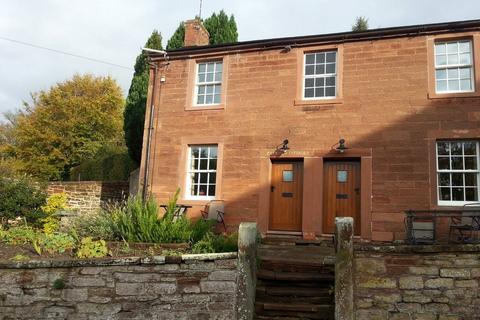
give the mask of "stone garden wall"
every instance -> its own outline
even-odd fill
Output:
[[[0,319],[179,319],[235,319],[237,264],[236,252],[227,254],[187,255],[170,258],[161,257],[141,258],[123,258],[107,260],[79,260],[9,263],[0,264]]]
[[[479,291],[480,269],[480,246],[469,245],[455,246],[446,247],[434,246],[356,247],[354,261],[354,276],[355,288],[354,292],[355,312],[357,320],[395,319],[400,320],[455,320],[480,319],[480,300]]]
[[[48,194],[59,193],[66,193],[68,197],[68,204],[70,209],[76,210],[80,213],[90,213],[95,212],[99,209],[109,204],[123,200],[129,195],[129,181],[112,182],[90,181],[72,182],[50,182],[47,189]]]

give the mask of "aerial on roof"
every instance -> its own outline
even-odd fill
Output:
[[[290,37],[245,41],[235,43],[214,45],[185,47],[168,51],[168,56],[173,57],[180,58],[187,55],[223,51],[263,50],[269,50],[279,48],[309,45],[317,43],[337,43],[400,37],[451,32],[480,30],[480,19],[475,20],[461,21],[405,26],[384,28],[372,29],[360,32],[352,32],[354,31],[326,34]],[[152,59],[163,58],[163,55],[151,54]]]

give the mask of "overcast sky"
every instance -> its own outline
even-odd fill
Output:
[[[181,0],[177,1],[157,0],[0,0],[0,37],[7,38],[110,62],[121,66],[132,67],[140,48],[154,29],[160,30],[164,38],[164,45],[182,20],[193,18],[199,11],[199,0]],[[247,40],[348,31],[356,16],[368,16],[371,28],[475,19],[480,18],[480,0],[465,0],[455,4],[450,0],[335,0],[203,0],[202,16],[207,17],[213,12],[223,9],[236,17],[240,41]],[[92,73],[98,75],[109,75],[116,79],[126,94],[129,87],[133,70],[102,64],[27,46],[0,39],[0,112],[11,111],[21,106],[23,100],[29,101],[29,93],[47,89],[55,83],[69,78],[76,73]]]

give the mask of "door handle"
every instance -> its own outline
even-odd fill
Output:
[[[360,188],[355,188],[354,191],[357,193],[355,194],[359,194]]]
[[[270,190],[271,188],[271,192],[274,192],[275,188],[274,186],[271,186]]]

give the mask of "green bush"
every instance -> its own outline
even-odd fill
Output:
[[[192,243],[196,243],[201,240],[202,240],[205,235],[210,232],[211,232],[212,228],[216,225],[216,221],[214,220],[207,220],[199,219],[198,221],[194,222],[192,222],[192,228],[191,241]]]
[[[67,202],[68,198],[65,193],[56,193],[48,197],[46,201],[46,205],[40,207],[46,216],[42,221],[43,225],[43,231],[47,234],[51,234],[58,230],[59,226],[60,217],[58,216],[58,212],[63,209],[67,208]]]
[[[122,206],[116,208],[110,213],[113,220],[114,231],[118,239],[123,239],[129,242],[171,243],[191,242],[195,242],[203,238],[206,233],[211,229],[211,223],[200,220],[196,222],[191,221],[185,217],[176,217],[174,215],[179,194],[179,189],[170,200],[163,216],[159,218],[159,208],[155,200],[151,199],[144,201],[138,197],[131,198]]]
[[[90,237],[86,237],[81,240],[80,246],[78,249],[76,255],[79,258],[98,258],[105,257],[109,252],[105,240],[99,240],[95,241]]]
[[[36,241],[32,244],[34,247],[38,245],[43,250],[51,254],[56,253],[63,253],[68,250],[73,250],[75,247],[75,239],[71,235],[63,233],[59,233],[47,234],[44,233],[40,235],[38,243]],[[35,249],[37,252],[38,253],[37,249]]]
[[[192,250],[193,253],[198,253],[233,252],[238,251],[238,234],[234,233],[229,235],[215,235],[208,231],[202,239],[193,245]]]
[[[0,229],[0,241],[12,245],[20,245],[31,244],[37,254],[41,255],[43,251],[47,252],[51,254],[56,253],[63,253],[68,250],[72,250],[75,246],[75,240],[71,235],[64,233],[55,233],[47,234],[42,232],[27,225],[20,225],[7,229],[9,230]]]
[[[207,233],[201,240],[195,243],[192,247],[192,253],[198,254],[209,253],[213,253],[215,252],[214,243],[214,235],[210,233]]]
[[[137,165],[133,162],[128,154],[126,147],[122,146],[104,146],[99,151],[92,159],[86,160],[79,165],[71,169],[70,176],[70,180],[97,181],[123,181],[128,180],[130,172],[137,168]]]
[[[10,178],[0,177],[0,218],[4,224],[9,219],[13,219],[17,217],[25,217],[27,221],[35,226],[41,226],[42,224],[41,220],[45,218],[46,215],[42,211],[41,207],[46,204],[47,195],[38,184],[36,184],[27,177],[17,178]]]
[[[38,238],[38,231],[29,226],[25,225],[21,225],[12,227],[7,230],[0,229],[0,241],[13,245],[22,245],[31,243]]]
[[[115,231],[115,219],[110,212],[101,210],[98,214],[86,214],[77,216],[73,219],[71,228],[67,231],[70,233],[76,238],[80,239],[89,236],[95,239],[114,240],[118,240]]]

